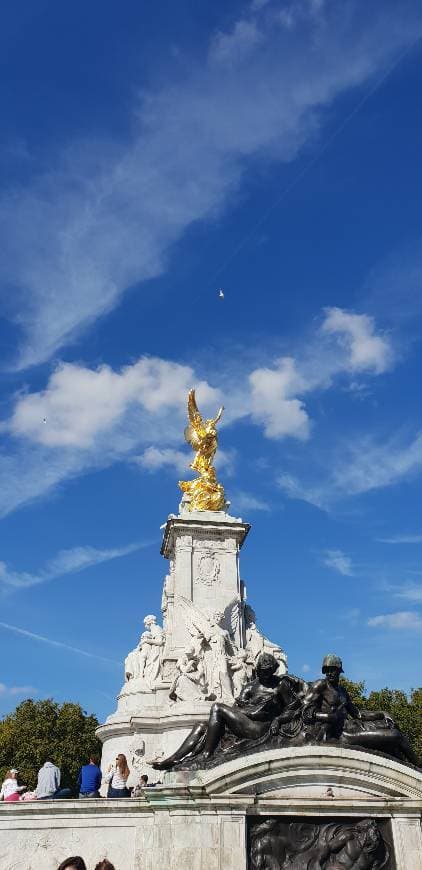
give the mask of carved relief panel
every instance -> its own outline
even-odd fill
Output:
[[[261,817],[257,820],[250,818],[249,829],[248,860],[249,870],[259,870],[263,867],[270,867],[279,870],[326,870],[337,868],[365,868],[365,870],[396,870],[390,825],[389,820],[332,818],[328,820],[319,818],[299,818],[291,819],[275,817]]]
[[[197,560],[196,569],[194,575],[194,582],[210,587],[219,584],[221,568],[220,563],[215,553],[211,551],[201,554]]]

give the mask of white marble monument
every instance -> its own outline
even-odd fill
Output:
[[[98,730],[103,746],[103,770],[121,751],[127,756],[132,772],[131,784],[138,780],[140,773],[150,772],[149,760],[171,753],[184,738],[196,722],[206,719],[213,699],[232,703],[252,674],[257,657],[264,650],[273,653],[280,663],[278,672],[285,673],[287,664],[286,655],[280,646],[268,640],[256,625],[255,613],[246,602],[246,590],[240,576],[239,553],[250,528],[249,524],[225,511],[190,511],[186,496],[182,501],[178,516],[170,515],[163,528],[162,556],[170,561],[162,592],[162,627],[154,615],[145,616],[138,645],[127,655],[124,666],[124,682],[118,697],[117,709]]]

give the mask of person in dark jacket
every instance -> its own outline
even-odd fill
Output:
[[[98,760],[95,756],[91,756],[88,764],[82,766],[79,775],[78,780],[79,798],[96,798],[100,797],[99,789],[101,785],[102,775],[101,770],[98,765]]]

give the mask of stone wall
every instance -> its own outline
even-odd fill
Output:
[[[247,870],[247,822],[274,816],[307,820],[336,821],[371,818],[388,824],[394,845],[396,870],[422,870],[422,774],[396,761],[360,751],[327,746],[265,751],[223,765],[212,770],[167,775],[163,786],[145,790],[143,798],[131,800],[53,801],[0,804],[0,870],[57,870],[60,861],[72,854],[82,854],[89,870],[102,858],[108,857],[118,870],[165,870],[171,866],[179,870]]]

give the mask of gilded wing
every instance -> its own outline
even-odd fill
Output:
[[[203,428],[203,419],[197,407],[195,395],[195,389],[190,389],[188,396],[188,411],[189,425],[185,428],[184,433],[185,440],[191,445],[194,451],[198,450],[201,444],[201,431]]]
[[[195,389],[190,389],[188,396],[188,416],[191,426],[195,429],[203,425],[203,420],[201,415],[197,407],[195,395]]]
[[[183,596],[175,595],[175,602],[181,609],[185,617],[188,630],[191,635],[195,635],[198,631],[206,636],[208,636],[210,625],[208,618],[203,612],[193,605],[191,601]]]

